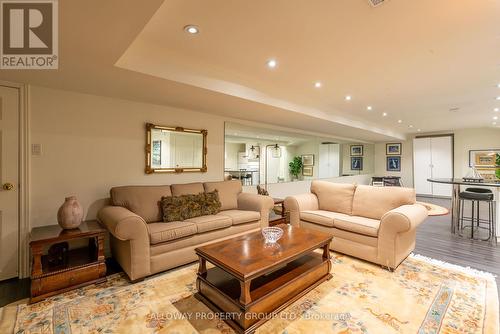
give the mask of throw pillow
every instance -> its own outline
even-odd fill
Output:
[[[222,205],[219,199],[218,190],[213,190],[215,191],[205,193],[204,196],[204,202],[202,208],[202,215],[213,215],[219,213]]]
[[[183,220],[182,210],[183,211],[182,205],[182,201],[180,197],[172,196],[168,196],[166,197],[162,197],[161,201],[161,205],[163,213],[163,221],[166,222],[179,221]]]
[[[183,219],[187,219],[202,216],[202,209],[205,197],[203,192],[199,194],[195,195],[183,195],[179,197],[185,197],[183,204],[182,215]]]
[[[196,195],[189,194],[189,195],[162,197],[161,203],[163,212],[163,221],[166,222],[178,221],[182,221],[186,219],[197,217],[202,215],[202,210],[204,203],[205,199],[204,192]]]

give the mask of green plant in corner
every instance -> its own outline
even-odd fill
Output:
[[[500,179],[500,155],[498,152],[496,155],[496,166],[497,168],[495,174],[496,174],[496,178],[499,179]]]
[[[297,156],[293,158],[293,159],[289,164],[289,171],[292,176],[292,178],[298,179],[299,174],[300,175],[303,166],[302,159],[300,156]]]

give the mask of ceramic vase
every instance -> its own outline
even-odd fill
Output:
[[[83,217],[83,209],[75,196],[66,197],[65,201],[59,209],[57,214],[58,224],[64,229],[72,229],[76,228],[81,224]]]

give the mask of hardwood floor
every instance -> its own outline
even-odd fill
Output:
[[[451,214],[444,216],[430,217],[417,229],[417,239],[415,253],[461,266],[474,268],[483,271],[489,272],[497,275],[497,286],[500,287],[500,242],[497,246],[484,241],[472,240],[465,238],[450,234]],[[451,207],[451,200],[443,199],[437,199],[421,197],[419,201],[432,203],[449,208]],[[481,217],[487,216],[487,210],[481,210]],[[469,213],[466,206],[465,215]]]
[[[495,246],[487,242],[471,240],[450,234],[451,215],[446,216],[430,217],[417,229],[417,241],[414,253],[429,257],[461,266],[470,267],[497,275],[497,286],[500,286],[500,246]],[[0,307],[20,299],[29,297],[29,279],[13,279],[0,282]],[[426,198],[422,197],[420,201],[433,203],[450,208],[451,204],[451,200]],[[107,259],[108,274],[120,271],[119,266],[111,259]]]

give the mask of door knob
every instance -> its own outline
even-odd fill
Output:
[[[4,190],[9,191],[13,189],[14,187],[14,185],[10,183],[5,183],[5,185],[4,183],[2,187],[3,189]]]

